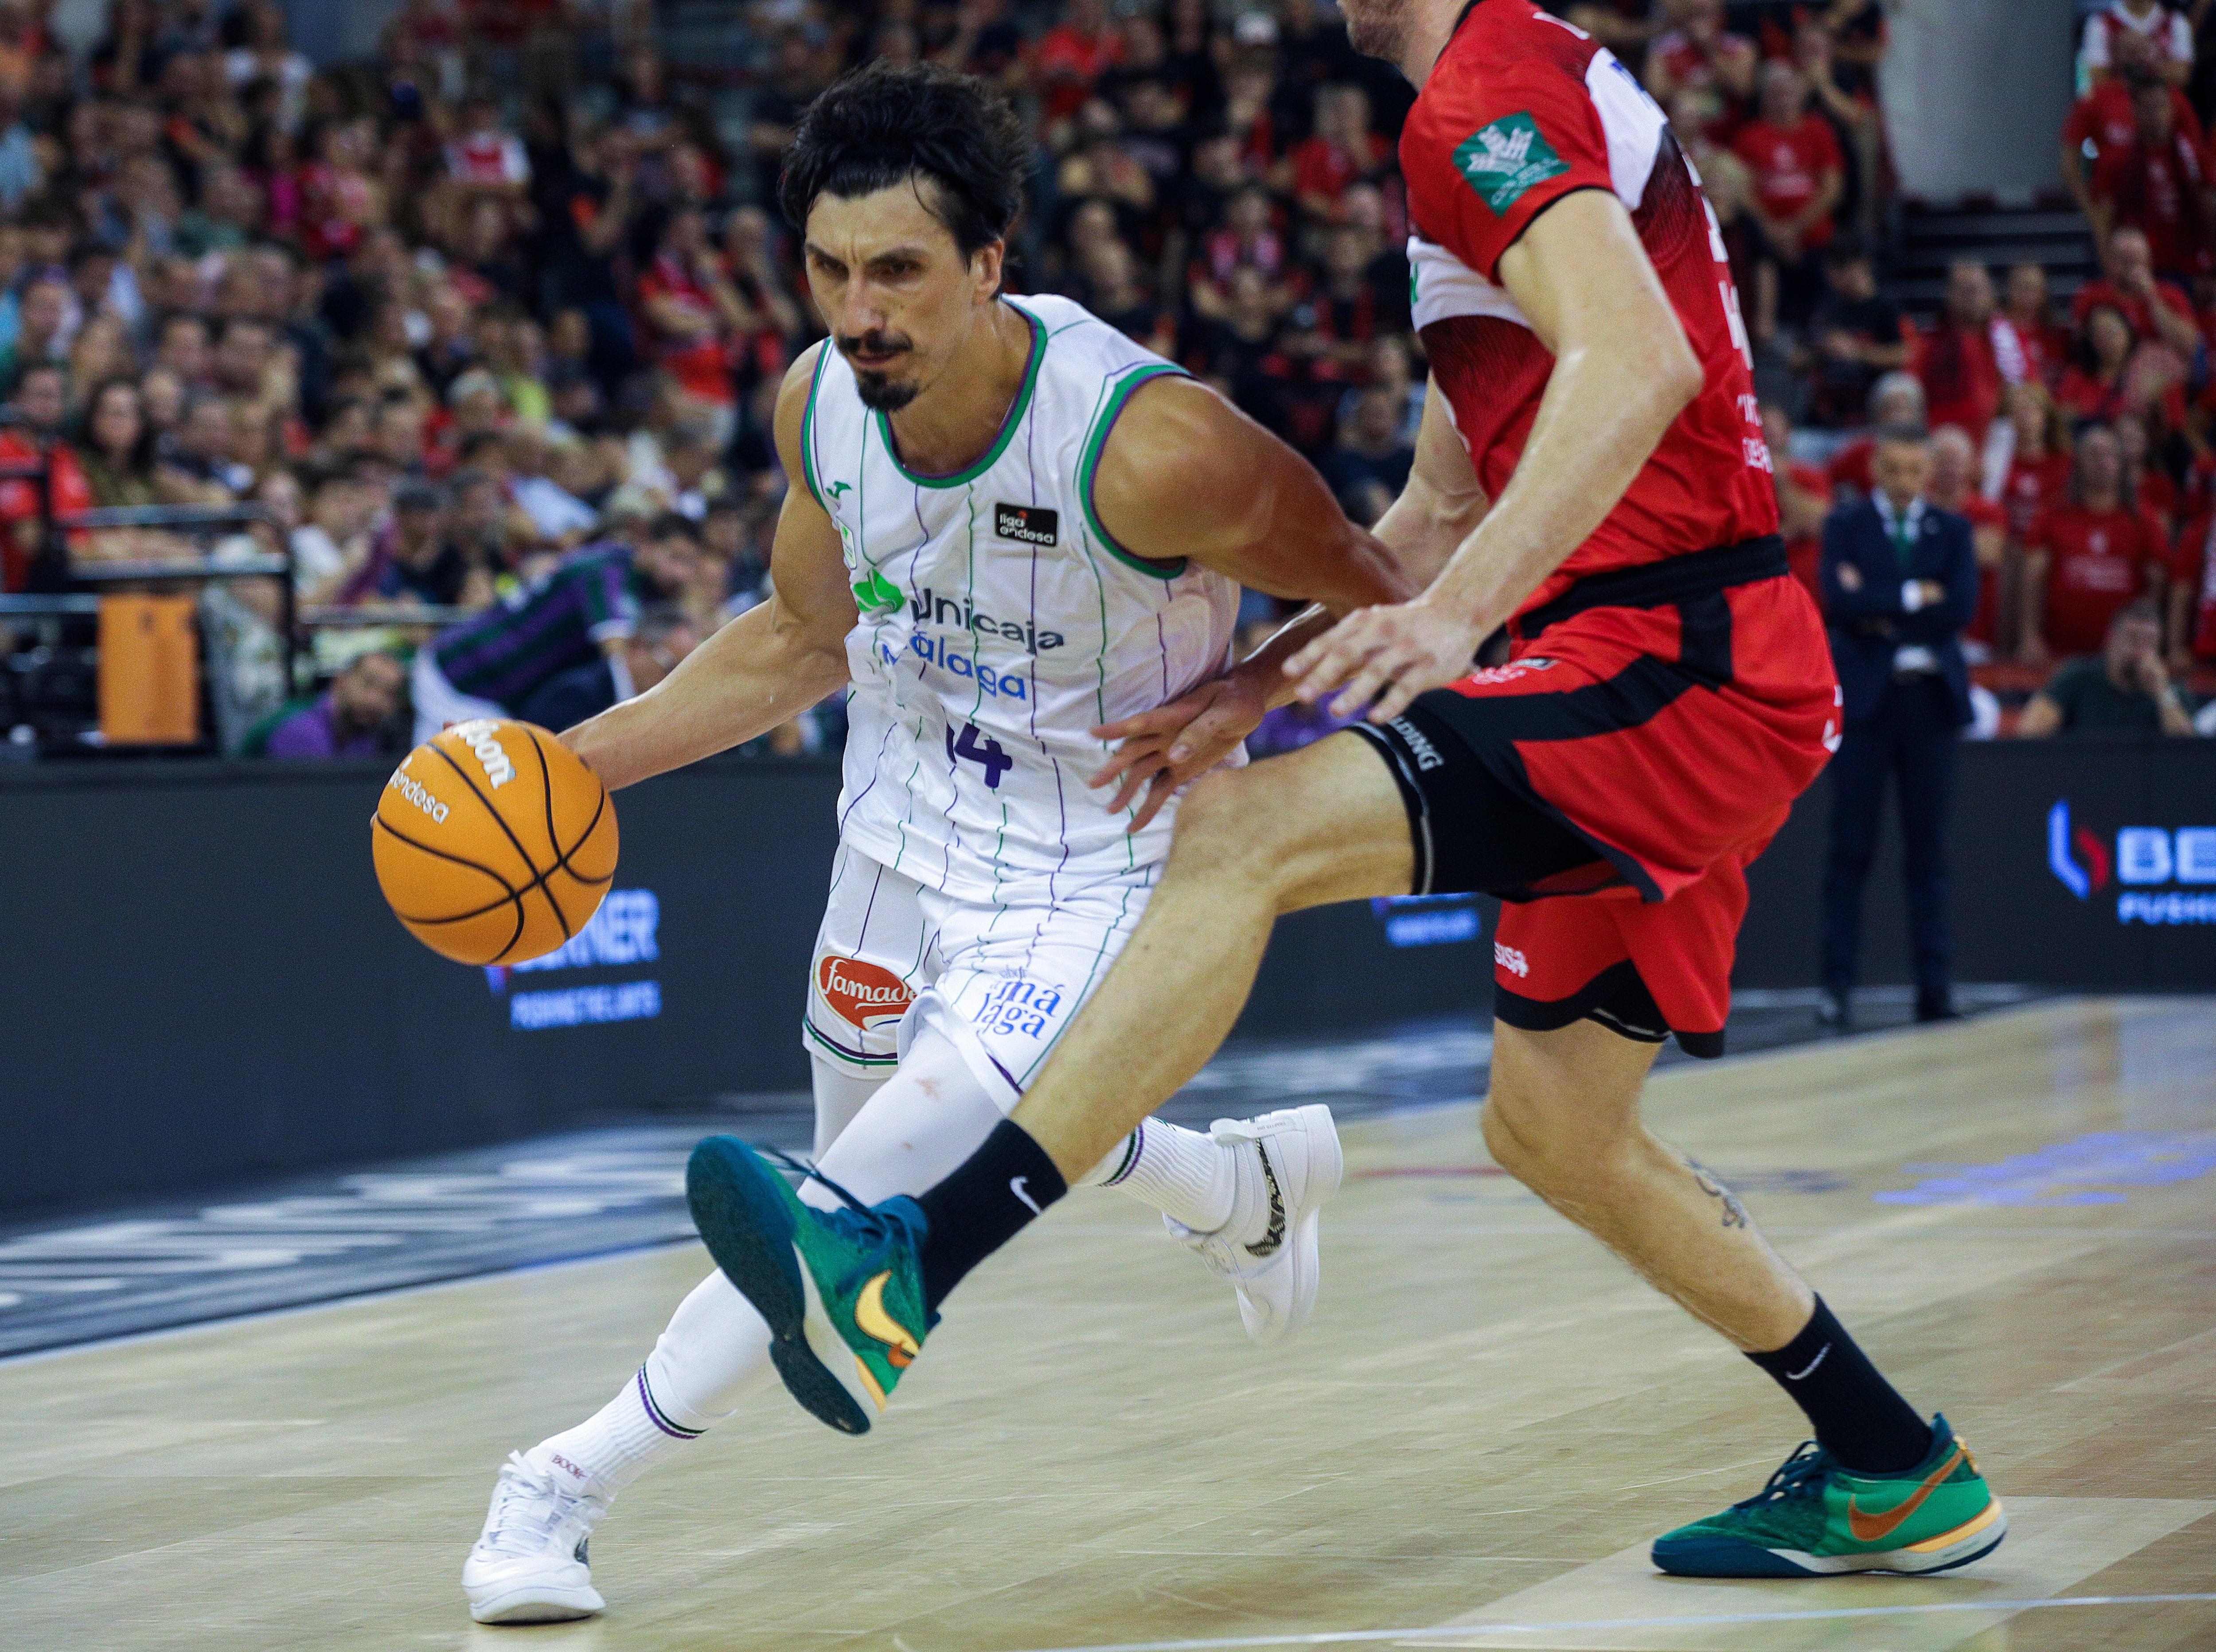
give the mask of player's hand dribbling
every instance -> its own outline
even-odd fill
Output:
[[[1369,704],[1368,720],[1382,725],[1400,714],[1417,695],[1456,681],[1471,672],[1474,655],[1486,633],[1470,621],[1418,599],[1410,603],[1364,608],[1348,615],[1330,631],[1292,657],[1285,668],[1302,701],[1314,705],[1344,685],[1329,709],[1335,716],[1350,716]]]
[[[1122,780],[1111,809],[1125,809],[1144,788],[1145,795],[1127,831],[1135,833],[1144,827],[1178,789],[1223,761],[1260,722],[1267,709],[1265,692],[1252,673],[1235,670],[1155,709],[1092,730],[1098,739],[1122,742],[1113,758],[1086,782],[1097,789]]]

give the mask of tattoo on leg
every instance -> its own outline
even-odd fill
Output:
[[[1704,1193],[1720,1201],[1724,1209],[1720,1225],[1727,1228],[1745,1228],[1749,1224],[1748,1214],[1743,1204],[1714,1172],[1688,1157],[1684,1161]]]

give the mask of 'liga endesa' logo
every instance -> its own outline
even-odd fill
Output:
[[[2200,893],[2190,887],[2216,885],[2216,826],[2161,827],[2126,826],[2114,833],[2113,855],[2107,841],[2088,828],[2073,825],[2067,800],[2054,803],[2047,817],[2048,865],[2053,875],[2079,900],[2088,900],[2114,881],[2124,887],[2117,896],[2116,916],[2119,922],[2160,924],[2216,924],[2216,886]]]
[[[828,1004],[846,1022],[859,1029],[865,1030],[902,1017],[913,1002],[913,994],[907,984],[889,970],[865,961],[833,955],[819,960],[816,977],[818,988]]]

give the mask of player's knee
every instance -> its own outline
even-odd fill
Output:
[[[1265,834],[1266,812],[1256,810],[1242,795],[1239,772],[1216,772],[1200,777],[1180,799],[1172,857],[1173,870],[1180,876],[1235,879],[1246,887],[1265,881],[1273,859]]]
[[[1545,1196],[1577,1195],[1586,1201],[1601,1201],[1607,1186],[1618,1177],[1629,1142],[1605,1134],[1596,1137],[1588,1118],[1537,1105],[1511,1090],[1494,1090],[1480,1114],[1483,1139],[1494,1162],[1528,1187]]]

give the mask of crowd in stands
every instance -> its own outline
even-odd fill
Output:
[[[1016,288],[1066,293],[1214,384],[1313,459],[1351,515],[1374,520],[1408,475],[1425,374],[1408,303],[1408,209],[1394,147],[1413,92],[1394,71],[1353,53],[1334,11],[1308,0],[734,0],[725,66],[711,73],[662,52],[649,0],[403,0],[373,61],[317,69],[291,46],[271,0],[112,0],[100,39],[65,42],[46,0],[0,0],[0,376],[12,414],[0,462],[50,451],[55,508],[254,504],[262,518],[215,549],[288,549],[317,680],[266,688],[227,746],[280,755],[348,754],[406,740],[428,654],[451,681],[505,623],[569,627],[563,671],[503,685],[558,723],[656,679],[721,622],[762,598],[782,476],[768,435],[782,371],[820,333],[773,192],[780,153],[811,97],[860,61],[935,59],[1001,84],[1032,123],[1040,159],[1010,267]],[[1881,0],[1567,0],[1554,7],[1640,73],[1705,181],[1742,293],[1787,530],[1809,578],[1825,513],[1868,488],[1872,430],[1911,422],[1938,431],[1934,501],[1972,516],[1987,585],[1972,632],[1990,659],[2030,663],[2100,652],[2115,613],[2151,600],[2167,669],[2216,660],[2215,271],[2203,120],[2216,107],[2195,42],[2209,0],[2183,18],[2151,0],[2118,0],[2085,26],[2085,95],[2063,138],[2064,173],[2100,236],[2103,274],[2060,307],[2039,267],[1955,269],[1938,316],[1911,322],[1884,280],[1888,172],[1878,88],[1887,34]],[[0,588],[55,579],[29,483],[0,482]],[[76,567],[195,553],[173,525],[72,533]],[[840,737],[835,703],[771,736],[776,751],[815,750]],[[1298,745],[1330,725],[1303,709],[1275,717],[1257,746]],[[280,611],[246,580],[227,599],[266,628]],[[545,594],[613,582],[606,606]]]

